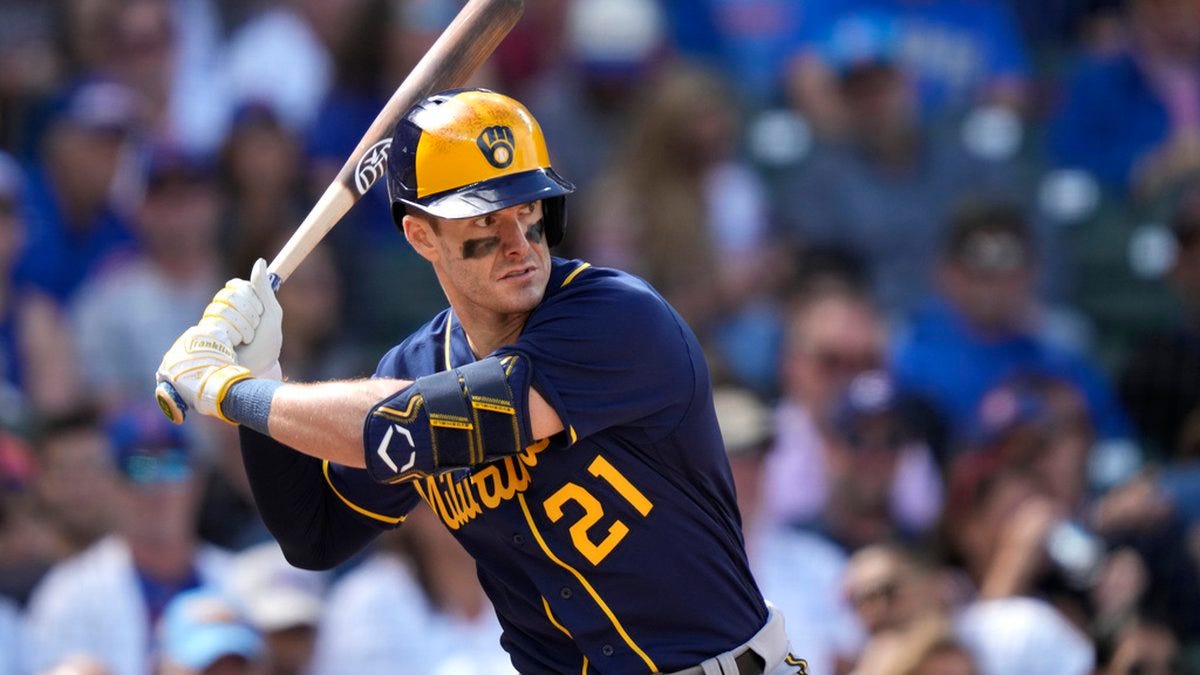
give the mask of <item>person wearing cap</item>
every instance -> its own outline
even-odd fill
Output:
[[[826,49],[831,38],[861,35],[864,20],[885,27],[896,46],[895,58],[913,84],[921,118],[932,124],[979,104],[1001,106],[1020,112],[1028,108],[1030,68],[1022,36],[1011,8],[1001,0],[811,0],[803,4],[803,17],[786,75],[789,94],[820,133],[837,133],[845,113],[853,110],[853,102],[839,99],[834,82],[841,63]]]
[[[1035,236],[1024,213],[1004,202],[980,199],[962,204],[948,222],[936,271],[936,288],[913,316],[908,333],[898,346],[893,369],[904,388],[926,398],[945,422],[952,437],[962,437],[985,392],[1009,377],[1027,373],[1040,373],[1064,378],[1082,390],[1092,419],[1101,438],[1121,438],[1129,435],[1129,422],[1111,386],[1098,367],[1082,353],[1068,349],[1047,334],[1047,314],[1037,294],[1039,264]]]
[[[775,527],[799,521],[809,523],[819,516],[832,492],[825,426],[819,423],[829,417],[850,380],[865,372],[884,368],[888,360],[890,335],[884,315],[866,292],[841,279],[818,279],[808,281],[789,305],[779,366],[781,397],[775,408],[776,439],[765,461],[762,491],[764,524]],[[903,450],[890,496],[892,513],[911,530],[927,528],[937,517],[940,505],[940,476],[931,448],[916,444]]]
[[[756,572],[765,594],[788,615],[828,617],[819,624],[802,626],[791,636],[793,643],[807,647],[821,672],[846,672],[837,668],[853,661],[866,639],[839,587],[848,556],[865,547],[889,540],[913,540],[923,532],[900,518],[893,495],[903,456],[923,444],[909,397],[901,392],[887,372],[874,368],[853,375],[835,389],[830,402],[812,420],[823,440],[822,452],[828,493],[819,510],[805,518],[764,530],[759,543]],[[940,505],[941,484],[936,478],[929,485],[933,507]]]
[[[833,86],[847,108],[839,117],[845,129],[833,138],[814,145],[808,158],[782,171],[777,209],[784,230],[802,246],[842,247],[858,253],[867,265],[874,292],[887,316],[899,320],[916,307],[929,285],[929,270],[934,266],[942,222],[948,217],[953,204],[964,195],[1021,195],[1018,168],[1010,158],[989,159],[978,155],[958,133],[922,126],[916,87],[902,60],[904,54],[903,29],[885,18],[865,12],[845,17],[841,26],[820,44],[820,51],[832,66]]]
[[[753,561],[754,556],[755,534],[758,527],[763,461],[775,437],[775,427],[769,407],[760,395],[743,385],[731,383],[714,387],[714,405],[722,437],[724,441],[734,479],[738,505],[747,533],[748,547]]]
[[[494,608],[477,581],[475,565],[469,555],[440,527],[431,511],[414,511],[401,530],[385,535],[366,560],[346,573],[332,585],[324,607],[313,665],[313,673],[386,673],[402,662],[409,672],[442,675],[512,675],[516,673],[501,644],[502,627]],[[372,617],[372,630],[363,631],[363,617]]]
[[[158,626],[159,646],[154,672],[158,675],[265,675],[265,647],[262,637],[235,603],[213,588],[201,587],[181,593],[170,601]]]
[[[311,672],[322,672],[311,667],[328,577],[323,573],[295,568],[288,563],[278,545],[273,541],[256,545],[236,554],[230,570],[229,591],[244,610],[246,620],[261,634],[265,647],[264,653],[269,675],[301,675]]]
[[[147,152],[144,193],[134,213],[133,229],[140,243],[137,250],[112,261],[80,287],[69,311],[84,382],[92,395],[109,408],[143,398],[144,374],[154,369],[163,350],[208,302],[210,290],[224,275],[217,244],[220,198],[213,162],[172,144],[156,144]]]
[[[115,675],[144,675],[152,670],[152,650],[156,642],[154,628],[170,600],[180,592],[206,584],[222,589],[228,579],[229,553],[197,541],[194,533],[198,487],[197,467],[187,437],[153,408],[133,407],[120,410],[108,423],[118,487],[115,504],[118,517],[113,533],[53,567],[33,591],[27,610],[29,668],[37,672],[78,651],[98,657]]]
[[[108,255],[135,242],[130,225],[112,194],[138,123],[137,101],[132,91],[114,80],[90,77],[67,86],[50,101],[46,112],[47,121],[39,142],[39,161],[32,172],[28,194],[29,234],[26,248],[17,268],[18,281],[30,285],[64,305],[69,303],[87,276],[98,270]]]

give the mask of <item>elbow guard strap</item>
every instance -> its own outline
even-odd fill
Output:
[[[396,482],[420,475],[473,466],[497,457],[516,453],[525,447],[523,426],[516,416],[517,405],[508,381],[513,369],[505,367],[499,358],[491,357],[461,367],[418,378],[413,385],[377,406],[368,418],[365,433],[367,465],[375,479],[384,482]]]

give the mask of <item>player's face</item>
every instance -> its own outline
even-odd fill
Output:
[[[439,220],[435,242],[436,252],[431,259],[449,299],[459,313],[474,311],[508,316],[528,313],[541,301],[548,281],[551,261],[548,245],[545,239],[542,203],[533,201],[474,218]]]

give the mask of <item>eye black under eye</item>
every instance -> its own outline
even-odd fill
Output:
[[[526,233],[527,240],[533,243],[539,243],[542,239],[545,227],[544,219],[539,219],[539,220],[530,225]]]
[[[493,250],[499,242],[499,237],[488,237],[468,240],[462,243],[462,257],[465,259],[475,258],[485,256]]]

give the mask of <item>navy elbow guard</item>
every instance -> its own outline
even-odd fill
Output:
[[[498,457],[517,453],[527,445],[530,433],[526,416],[516,414],[523,409],[528,389],[528,370],[519,356],[502,357],[491,357],[454,369],[418,378],[413,384],[392,397],[377,404],[365,422],[364,437],[367,469],[376,481],[392,483],[449,470],[474,466]],[[519,400],[514,397],[514,390],[519,393]]]

